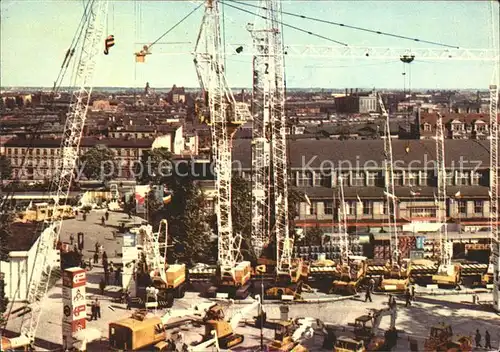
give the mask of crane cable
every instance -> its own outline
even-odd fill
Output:
[[[318,22],[356,30],[380,35],[392,37],[400,39],[409,40],[417,42],[429,44],[446,47],[457,49],[460,49],[460,47],[453,45],[446,44],[432,41],[409,37],[392,33],[385,32],[359,27],[321,19],[293,13],[284,11],[282,11],[283,14],[291,16]],[[226,0],[228,1],[255,8],[267,10],[267,8],[256,5],[249,4],[234,0]]]
[[[322,35],[300,28],[296,26],[285,23],[282,21],[278,21],[276,22],[282,25],[282,26],[287,27],[319,38],[330,41],[343,46],[348,46],[348,44],[344,43]],[[254,16],[259,17],[265,20],[268,20],[269,18],[263,15],[244,9],[241,8],[225,2],[221,0],[219,0],[219,2],[233,8],[249,14]],[[256,5],[251,5],[254,6]]]

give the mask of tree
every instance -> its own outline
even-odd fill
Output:
[[[253,251],[253,245],[251,240],[252,226],[252,191],[250,182],[239,176],[233,176],[232,179],[232,209],[231,207],[233,230],[234,235],[241,234],[243,240],[242,243],[242,249],[246,252],[251,255],[252,259],[256,256]]]
[[[211,257],[210,237],[212,232],[208,222],[210,215],[206,210],[206,200],[199,185],[194,183],[191,178],[172,177],[168,185],[169,188],[172,192],[172,201],[165,207],[165,211],[169,227],[169,233],[175,246],[173,255],[174,259],[193,264],[197,262],[205,262],[210,261]]]
[[[320,245],[324,234],[323,230],[318,226],[315,226],[314,228],[306,230],[305,229],[303,237],[299,242],[300,244],[308,246],[313,246]]]
[[[12,235],[11,229],[11,225],[13,221],[13,215],[9,213],[2,213],[0,216],[0,261],[8,261],[9,257],[9,248],[8,244],[10,239]]]
[[[0,179],[3,184],[3,181],[12,179],[12,168],[10,160],[6,156],[2,155],[0,155]]]
[[[118,174],[119,171],[118,166],[115,160],[115,156],[112,150],[105,146],[101,145],[97,145],[88,150],[85,154],[81,156],[80,161],[83,173],[88,179],[106,181],[111,179]]]
[[[144,152],[141,157],[140,164],[137,165],[134,171],[137,176],[137,181],[142,184],[154,183],[155,184],[165,184],[169,177],[171,177],[173,173],[172,162],[172,154],[168,148],[156,148],[158,149],[149,150]]]

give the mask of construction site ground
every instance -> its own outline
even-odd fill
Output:
[[[418,297],[411,307],[406,308],[403,297],[398,297],[396,328],[400,331],[398,343],[393,351],[409,351],[409,337],[415,338],[419,343],[419,350],[423,350],[423,344],[433,324],[443,322],[450,323],[455,333],[473,336],[478,328],[484,340],[485,330],[490,331],[493,347],[500,348],[500,317],[481,302],[488,302],[492,300],[492,293],[478,293],[480,304],[472,304],[472,294],[461,294],[439,295],[441,290],[430,292],[417,288]],[[368,313],[370,309],[379,309],[387,307],[387,295],[372,295],[373,302],[364,302],[364,294],[349,298],[323,294],[307,293],[304,298],[321,300],[330,298],[330,301],[311,303],[289,303],[289,317],[312,317],[335,326],[337,336],[352,336],[349,324],[354,322],[355,318]],[[101,319],[87,322],[87,327],[99,330],[102,336],[101,340],[90,345],[87,351],[102,351],[107,350],[108,323],[130,316],[131,311],[127,311],[124,304],[114,303],[120,288],[113,285],[108,286],[102,296],[97,285],[103,276],[102,265],[100,261],[88,274],[87,295],[88,302],[97,296],[101,302]],[[84,223],[81,218],[65,221],[63,228],[63,241],[68,241],[70,233],[85,232],[85,257],[90,258],[93,254],[95,241],[99,240],[111,259],[120,246],[112,234],[119,221],[128,221],[128,216],[116,213],[110,213],[110,219],[106,227],[101,226],[100,219],[104,212],[93,211]],[[44,311],[38,328],[36,344],[37,351],[58,350],[62,345],[62,318],[63,314],[61,280],[49,291],[43,302]],[[232,350],[241,351],[260,350],[260,330],[250,326],[250,316],[246,325],[243,320],[236,332],[245,336],[245,342]],[[188,292],[183,299],[176,300],[173,309],[180,309],[207,301],[196,292]],[[190,344],[201,339],[204,328],[190,325],[184,328],[183,333],[186,343]],[[280,319],[280,306],[287,303],[274,301],[270,302],[264,301],[264,306],[268,319]],[[10,317],[6,331],[6,336],[17,336],[22,317]],[[316,335],[312,339],[305,342],[310,351],[322,351],[323,336]],[[227,307],[227,316],[231,315],[232,310],[241,308],[245,302],[235,302]],[[264,343],[270,342],[274,335],[273,331],[264,329]],[[380,328],[384,330],[388,328],[390,320],[388,316],[383,318]],[[156,314],[161,315],[166,314],[165,310],[158,310]],[[13,308],[23,306],[19,302]],[[90,318],[90,307],[88,307],[88,318]],[[338,298],[337,302],[331,299]]]

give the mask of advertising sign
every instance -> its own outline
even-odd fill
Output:
[[[416,239],[416,248],[419,249],[423,249],[424,247],[425,237],[419,236],[417,236]]]
[[[85,286],[86,284],[86,274],[85,270],[78,267],[72,267],[74,268],[65,269],[63,273],[63,286],[66,287],[72,288]]]
[[[74,304],[82,302],[84,302],[86,298],[85,295],[85,288],[81,287],[76,288],[64,287],[62,289],[62,295],[63,301],[66,301],[74,305]]]
[[[147,194],[148,194],[150,190],[150,186],[148,185],[139,185],[135,186],[135,193],[136,209],[136,213],[141,214],[145,213],[146,210],[145,205],[146,207],[146,202]]]

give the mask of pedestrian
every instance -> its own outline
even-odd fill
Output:
[[[492,349],[491,342],[491,338],[488,330],[486,330],[485,335],[485,349]]]
[[[106,211],[105,216],[105,220],[108,221],[109,217],[109,213],[110,212]]]
[[[89,270],[90,271],[91,271],[93,267],[92,262],[92,261],[90,258],[88,262]]]
[[[70,244],[73,245],[74,239],[74,238],[73,234],[70,234]]]
[[[95,299],[96,311],[96,317],[100,319],[101,318],[101,314],[100,303],[98,299],[98,298]]]
[[[411,294],[409,289],[407,289],[405,293],[406,304],[405,306],[407,307],[411,306]]]
[[[131,304],[131,299],[130,295],[128,291],[126,291],[125,294],[126,307],[127,310],[130,310]]]
[[[109,285],[109,272],[107,271],[105,271],[104,276],[105,284],[106,286]]]
[[[105,226],[105,218],[103,215],[101,218],[101,225],[104,226]]]
[[[110,262],[109,265],[109,273],[112,274],[113,274],[114,270],[113,262]]]
[[[119,266],[115,272],[115,284],[118,286],[122,286],[121,283],[121,269]]]
[[[102,255],[103,266],[104,266],[104,262],[106,262],[106,266],[107,266],[108,258],[106,251],[104,251]]]
[[[372,293],[373,293],[375,285],[375,281],[372,277],[369,282],[370,286],[370,289]]]
[[[475,338],[476,348],[482,348],[481,341],[481,335],[479,331],[479,329],[477,329],[476,332]]]
[[[86,222],[87,217],[86,213],[84,212],[82,216],[84,222],[85,220]]]
[[[131,219],[132,219],[132,215],[130,209],[128,212],[128,218]]]
[[[365,298],[365,302],[367,302],[369,299],[370,303],[371,301],[372,303],[371,292],[370,286],[367,286]]]
[[[104,295],[104,291],[106,286],[105,280],[103,279],[102,278],[99,284],[100,292],[101,290],[101,295]]]
[[[91,316],[90,320],[92,321],[93,320],[97,320],[97,315],[96,311],[97,311],[95,302],[93,300],[91,303]]]
[[[415,285],[411,286],[411,300],[414,301],[415,301]]]
[[[100,245],[98,241],[95,243],[95,252],[98,253],[99,251],[99,245]]]
[[[75,217],[78,217],[78,209],[75,209]]]
[[[98,257],[99,257],[97,252],[96,251],[93,257],[94,261],[94,264],[97,264],[98,262]]]

